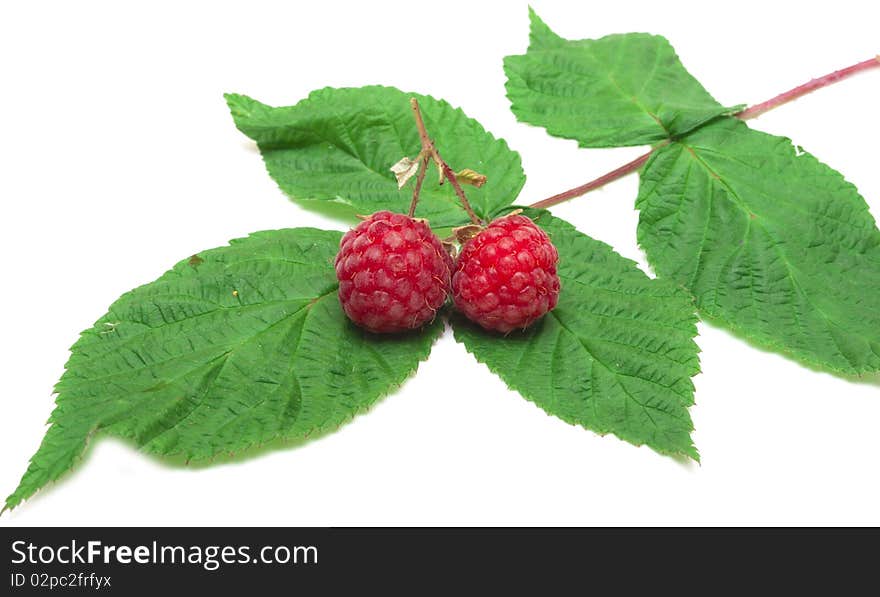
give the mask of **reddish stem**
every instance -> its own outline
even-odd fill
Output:
[[[776,96],[769,100],[752,106],[736,114],[737,117],[744,120],[756,117],[774,108],[794,100],[811,92],[872,68],[880,67],[880,55],[875,57],[815,79]]]
[[[408,217],[414,217],[415,212],[418,202],[422,185],[424,180],[429,162],[428,156],[426,156],[420,160],[419,170],[413,192],[410,207],[408,213]]]
[[[576,197],[583,195],[591,191],[599,188],[610,182],[622,177],[631,172],[638,170],[649,158],[654,150],[640,156],[634,160],[598,178],[578,187],[569,190],[532,204],[530,207],[537,208],[546,208]]]
[[[433,143],[428,135],[420,110],[418,102],[416,98],[410,98],[410,105],[413,112],[423,150],[427,150],[428,148],[433,146]]]
[[[443,174],[451,184],[462,205],[463,208],[470,218],[473,224],[480,225],[483,223],[473,210],[458,180],[456,175],[451,168],[446,162],[442,162],[442,170]]]
[[[792,89],[764,102],[754,105],[735,114],[739,118],[744,120],[754,118],[772,109],[796,99],[813,91],[840,81],[861,72],[874,68],[880,67],[880,55],[813,80]],[[657,147],[651,151],[612,171],[596,179],[577,187],[532,204],[531,207],[540,208],[546,208],[585,194],[638,170],[644,165]],[[659,147],[667,144],[663,143]]]

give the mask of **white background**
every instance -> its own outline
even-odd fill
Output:
[[[306,225],[343,229],[345,225],[310,213],[288,201],[269,178],[252,143],[234,128],[221,93],[238,91],[275,105],[293,104],[315,88],[383,83],[448,99],[520,151],[528,178],[521,200],[527,203],[584,182],[640,154],[644,149],[586,150],[515,121],[504,95],[501,57],[526,50],[528,27],[525,3],[433,2],[324,2],[144,3],[5,3],[0,15],[0,203],[2,413],[0,417],[0,492],[11,493],[41,437],[70,345],[120,293],[154,278],[181,258],[256,230]],[[702,371],[695,379],[697,405],[691,410],[703,465],[687,464],[560,422],[509,390],[446,334],[410,382],[340,431],[299,447],[196,470],[172,467],[112,438],[99,438],[76,471],[1,519],[0,525],[191,524],[334,525],[384,524],[879,524],[880,377],[854,381],[810,370],[773,353],[763,352],[713,326],[699,324]],[[690,71],[724,104],[755,103],[812,78],[878,53],[877,12],[866,2],[725,3],[723,11],[703,2],[535,2],[535,7],[551,27],[567,38],[595,37],[614,32],[647,31],[667,35]],[[880,69],[829,88],[759,118],[751,126],[787,136],[846,174],[880,215],[878,160]],[[648,268],[636,243],[635,176],[553,211]]]

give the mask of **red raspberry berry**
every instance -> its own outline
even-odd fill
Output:
[[[456,307],[470,319],[487,329],[507,333],[518,328],[524,329],[556,306],[560,288],[557,270],[558,253],[548,236],[527,217],[522,215],[513,215],[495,219],[489,226],[465,243],[453,270],[452,289]]]
[[[401,214],[382,211],[370,216],[344,235],[335,262],[336,273],[339,281],[339,298],[345,312],[353,322],[373,332],[390,333],[418,328],[433,320],[436,312],[444,303],[449,292],[452,261],[439,240],[426,223]]]

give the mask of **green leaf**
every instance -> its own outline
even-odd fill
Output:
[[[184,260],[157,280],[123,295],[75,344],[64,374],[57,386],[57,403],[47,434],[15,492],[6,499],[10,509],[68,470],[80,457],[92,435],[104,433],[130,439],[145,452],[199,459],[239,451],[277,439],[295,439],[337,428],[405,380],[429,354],[431,344],[443,327],[439,320],[427,332],[389,337],[369,334],[352,325],[341,310],[336,294],[337,283],[332,263],[341,233],[302,228],[257,233]]]
[[[427,128],[445,160],[456,170],[472,169],[488,177],[488,182],[480,188],[468,189],[467,195],[475,211],[483,218],[514,201],[525,181],[519,155],[483,129],[481,125],[444,101],[387,87],[371,86],[345,89],[326,88],[314,92],[294,106],[274,108],[242,95],[225,95],[236,125],[243,133],[257,142],[270,175],[289,196],[310,208],[316,207],[315,202],[335,202],[346,206],[348,215],[372,213],[383,209],[406,213],[412,194],[412,182],[400,189],[390,168],[404,157],[414,158],[422,148],[408,99],[417,97]],[[438,185],[436,175],[430,174],[425,181],[416,215],[429,219],[434,228],[456,226],[470,221],[449,184]]]
[[[732,117],[700,129],[680,141],[657,150],[643,168],[637,208],[641,210],[638,237],[658,275],[670,277],[693,292],[701,314],[766,347],[790,354],[812,365],[841,372],[856,373],[880,370],[880,233],[860,193],[837,172],[792,145],[790,140],[752,130]]]
[[[529,50],[525,55],[505,57],[504,66],[508,79],[506,86],[512,109],[518,120],[543,127],[552,135],[574,139],[583,147],[612,147],[650,144],[684,134],[719,116],[737,111],[740,107],[727,108],[716,102],[697,80],[686,71],[669,42],[663,37],[641,33],[617,34],[594,40],[567,41],[555,34],[530,10],[531,29]]]
[[[504,336],[487,332],[459,317],[454,320],[455,338],[510,386],[550,414],[603,434],[612,433],[634,445],[646,444],[661,453],[680,454],[699,459],[690,437],[693,426],[687,410],[694,403],[691,377],[699,371],[694,308],[688,296],[666,281],[649,279],[633,262],[618,255],[607,245],[578,232],[572,225],[543,211],[531,210],[526,212],[550,235],[560,254],[559,271],[562,287],[557,307],[529,329]]]

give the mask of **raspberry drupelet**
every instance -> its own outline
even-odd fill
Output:
[[[470,319],[487,329],[507,333],[515,329],[524,329],[556,306],[560,289],[560,283],[556,268],[559,254],[546,233],[535,225],[530,218],[522,215],[510,215],[493,220],[489,226],[465,243],[453,270],[452,291],[456,307]]]
[[[419,328],[433,320],[438,309],[442,307],[449,293],[452,260],[436,236],[425,222],[401,214],[381,211],[370,216],[344,235],[335,262],[336,274],[339,281],[339,299],[346,314],[355,324],[377,333],[393,333]]]

